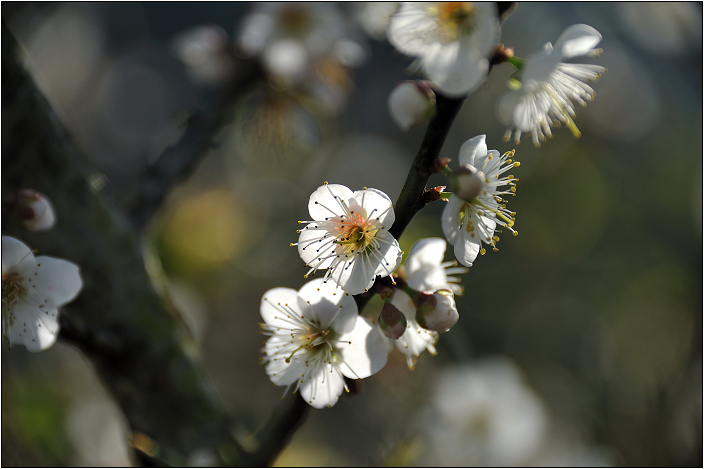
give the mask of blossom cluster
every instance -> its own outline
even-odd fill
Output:
[[[299,221],[297,251],[307,267],[306,278],[324,270],[322,277],[308,282],[298,291],[288,288],[272,288],[263,295],[260,308],[263,333],[269,337],[264,346],[262,363],[273,383],[299,393],[314,408],[333,406],[344,390],[350,390],[346,380],[367,378],[385,366],[388,353],[395,348],[405,356],[409,369],[413,369],[424,350],[434,355],[440,334],[449,331],[460,319],[454,296],[464,293],[459,279],[490,246],[496,252],[500,233],[518,234],[515,228],[516,213],[507,208],[508,198],[515,196],[518,179],[511,172],[520,165],[513,149],[504,153],[488,148],[485,134],[468,139],[459,150],[459,167],[453,170],[446,163],[436,159],[436,171],[447,175],[447,193],[436,187],[435,198],[446,202],[440,222],[445,238],[418,239],[402,265],[403,253],[394,234],[396,216],[391,198],[380,190],[367,187],[354,191],[343,185],[325,183],[311,194],[308,205],[309,220]],[[388,103],[392,118],[404,131],[435,117],[436,93],[454,99],[479,89],[492,66],[506,62],[517,69],[510,82],[512,90],[499,100],[498,117],[508,128],[506,137],[519,141],[522,134],[529,133],[536,145],[552,135],[551,128],[563,123],[577,136],[574,103],[585,104],[595,93],[586,82],[598,79],[605,70],[597,65],[562,63],[567,58],[599,55],[600,34],[588,25],[570,26],[553,45],[547,42],[542,51],[523,60],[513,55],[513,49],[498,44],[501,27],[496,3],[446,2],[402,2],[388,18],[387,37],[398,51],[416,58],[414,68],[423,72],[429,81],[402,82],[391,92]],[[289,62],[278,62],[278,74],[286,70],[290,80],[304,59],[324,52],[311,48],[310,36],[329,35],[325,54],[335,50],[338,39],[330,25],[309,19],[310,29],[297,29],[297,54],[287,31],[302,20],[286,7],[269,5],[268,20],[263,13],[252,19],[248,31],[241,46],[262,52],[268,62],[287,46]],[[374,321],[360,315],[355,297],[363,303],[374,293],[384,302]],[[444,262],[447,243],[453,246],[456,261]],[[301,58],[294,68],[293,57]]]

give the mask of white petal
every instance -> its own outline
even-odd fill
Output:
[[[327,184],[320,187],[313,192],[310,197],[308,206],[310,215],[313,220],[325,220],[331,217],[337,217],[346,216],[345,211],[341,206],[341,202],[334,197],[339,197],[345,204],[353,196],[353,192],[344,185],[332,184]]]
[[[381,230],[376,234],[376,239],[379,244],[379,250],[374,254],[370,254],[370,259],[376,262],[375,274],[384,277],[388,276],[397,268],[401,261],[402,257],[402,253],[399,245],[396,239],[386,230]]]
[[[343,290],[351,295],[362,293],[372,286],[376,276],[375,271],[378,264],[365,255],[357,255],[346,262],[340,263],[332,270],[331,277]]]
[[[292,328],[291,322],[286,318],[289,315],[288,308],[294,309],[295,313],[300,316],[301,312],[299,308],[297,291],[289,288],[278,287],[265,292],[262,298],[260,306],[260,313],[266,324],[288,330]]]
[[[34,273],[36,266],[35,259],[29,247],[20,241],[9,236],[2,236],[2,258],[1,262],[2,266],[2,272],[13,272],[20,275],[30,275]]]
[[[353,330],[358,314],[358,309],[353,297],[345,293],[334,281],[319,279],[315,279],[305,284],[299,291],[299,303],[303,309],[308,302],[312,306],[313,314],[313,318],[308,319],[317,319],[324,330],[330,327],[338,334],[342,334]]]
[[[563,58],[568,58],[585,55],[593,50],[603,37],[597,30],[590,26],[583,24],[577,24],[569,27],[562,33],[555,43],[554,48],[560,52]]]
[[[395,217],[393,207],[393,203],[389,197],[382,191],[371,188],[354,192],[353,197],[364,210],[363,215],[365,219],[378,219],[385,229],[389,229],[393,224]]]
[[[56,308],[45,308],[39,309],[37,305],[33,305],[26,303],[19,303],[13,310],[15,321],[10,331],[9,338],[12,344],[22,344],[26,347],[28,351],[35,352],[44,350],[52,346],[56,341],[59,331],[58,314]]]
[[[83,285],[78,266],[77,265],[65,260],[47,256],[40,256],[35,259],[37,264],[36,271],[36,275],[33,282],[37,293],[47,299],[53,302],[55,306],[59,307],[73,300],[81,290]]]
[[[416,308],[408,294],[401,290],[396,290],[392,298],[391,303],[394,306],[403,314],[408,321],[415,320],[416,314]]]
[[[344,388],[344,379],[338,371],[336,366],[326,363],[321,366],[320,371],[302,383],[299,389],[302,398],[312,406],[318,408],[330,407],[336,403]]]
[[[454,247],[455,256],[459,262],[467,267],[471,267],[479,252],[481,246],[477,237],[476,233],[473,239],[468,232],[463,231]]]
[[[277,41],[269,45],[265,50],[263,56],[263,61],[267,69],[275,74],[284,76],[295,80],[301,78],[305,72],[308,64],[308,54],[303,44],[298,41],[289,39]]]
[[[301,229],[297,245],[298,252],[301,258],[307,265],[314,266],[320,269],[327,269],[335,259],[334,255],[336,247],[334,243],[335,238],[331,235],[327,235],[327,230],[317,229],[318,223],[310,223]]]
[[[398,50],[408,55],[417,56],[421,54],[427,48],[428,40],[437,36],[438,30],[438,23],[436,19],[428,14],[427,9],[429,2],[403,2],[395,15],[390,16],[387,32],[389,42]]]
[[[481,84],[487,75],[489,68],[489,61],[476,51],[465,51],[460,48],[460,43],[453,42],[441,49],[437,49],[422,58],[423,66],[429,77],[441,90],[445,94],[451,97],[459,97],[475,91]]]
[[[272,382],[278,386],[284,386],[292,384],[298,380],[306,373],[307,369],[306,362],[311,355],[302,349],[295,352],[296,348],[295,344],[291,344],[289,339],[281,336],[272,336],[265,344],[264,351],[269,359],[265,369]],[[290,354],[293,354],[287,363],[286,361]],[[284,353],[289,350],[291,352]]]
[[[483,157],[487,155],[486,135],[479,135],[467,140],[460,149],[459,154],[459,159],[460,165],[469,164],[475,167],[479,167],[475,163],[477,157]]]
[[[383,337],[373,325],[365,318],[358,316],[355,328],[352,332],[342,335],[334,346],[340,351],[343,363],[339,367],[345,376],[355,379],[368,377],[381,370],[386,363],[388,355],[388,349]]]
[[[438,333],[421,327],[415,320],[412,320],[408,322],[407,330],[396,342],[397,349],[409,357],[418,357],[426,349],[435,354],[435,348],[434,346],[438,339]],[[415,359],[407,359],[410,368]]]
[[[439,266],[443,261],[447,244],[445,240],[441,238],[434,237],[432,238],[424,238],[416,242],[412,248],[406,262],[405,269],[407,274],[411,274],[419,269],[426,264],[436,265]]]
[[[525,93],[522,89],[517,91],[510,91],[499,98],[497,106],[497,116],[500,122],[504,125],[511,125],[513,122],[515,108],[519,104]]]
[[[459,231],[460,231],[461,223],[460,212],[464,206],[465,201],[453,194],[450,198],[442,213],[442,227],[445,237],[449,243],[453,245],[457,243]]]

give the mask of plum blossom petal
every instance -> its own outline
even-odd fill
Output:
[[[489,2],[401,2],[398,12],[390,17],[390,23],[387,32],[390,43],[404,54],[418,57],[420,66],[441,91],[452,96],[460,96],[473,91],[481,85],[489,69],[488,55],[499,40],[500,28],[496,5]]]
[[[298,391],[311,406],[318,408],[334,405],[345,387],[344,377],[358,378],[367,377],[381,369],[386,362],[387,350],[381,338],[373,329],[369,321],[359,316],[356,304],[351,296],[317,278],[303,286],[298,292],[285,288],[275,288],[268,291],[262,297],[260,312],[264,321],[261,325],[264,334],[270,336],[263,349],[264,356],[262,360],[268,375],[274,384]]]
[[[503,196],[515,195],[517,178],[512,175],[503,176],[503,174],[519,164],[511,159],[514,155],[513,151],[500,155],[496,150],[487,150],[484,134],[466,141],[460,152],[460,161],[477,174],[484,181],[483,186],[476,197],[468,201],[461,199],[456,195],[452,194],[442,214],[442,226],[446,239],[452,244],[458,261],[467,267],[471,267],[478,254],[484,254],[485,250],[481,244],[490,245],[495,250],[499,237],[495,235],[497,225],[517,236],[517,232],[513,229],[515,213],[508,210]]]
[[[586,102],[594,98],[595,92],[587,83],[599,79],[607,70],[599,65],[563,63],[565,59],[582,56],[595,56],[601,53],[601,49],[595,49],[601,39],[601,35],[591,26],[580,24],[568,27],[554,44],[546,43],[543,50],[525,59],[518,73],[518,78],[522,86],[500,98],[497,107],[497,116],[502,123],[508,126],[504,139],[508,140],[512,137],[519,143],[522,133],[529,133],[536,146],[552,136],[552,128],[564,123],[577,138],[581,134],[574,122],[575,113],[575,103],[585,106]]]
[[[68,261],[46,256],[35,257],[31,250],[23,242],[8,236],[2,236],[2,334],[9,339],[11,344],[20,343],[33,352],[46,349],[55,343],[59,329],[58,316],[58,308],[74,299],[83,287],[78,266]]]
[[[308,223],[300,232],[297,245],[300,256],[311,268],[306,275],[310,275],[320,269],[328,269],[325,275],[325,280],[331,279],[346,292],[353,295],[363,292],[371,287],[377,275],[385,277],[391,274],[400,262],[401,252],[398,243],[387,231],[394,221],[393,204],[386,194],[376,189],[366,188],[360,191],[353,192],[344,186],[333,184],[325,184],[312,193],[309,203],[309,211],[312,219],[301,223]]]

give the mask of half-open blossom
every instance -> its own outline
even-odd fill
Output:
[[[32,231],[43,231],[48,230],[54,227],[57,221],[55,211],[52,204],[46,195],[30,189],[26,189],[18,192],[16,196],[15,212],[16,216],[27,230]]]
[[[500,30],[496,4],[491,2],[402,2],[397,12],[391,17],[387,34],[392,45],[405,54],[418,57],[420,65],[430,79],[446,94],[456,96],[467,94],[479,87],[488,73],[489,67],[488,55],[499,40]]]
[[[317,189],[311,196],[309,202],[309,212],[312,220],[298,223],[309,223],[300,232],[298,243],[291,244],[298,246],[299,253],[304,262],[312,268],[307,272],[307,276],[320,269],[328,269],[324,279],[332,279],[346,292],[353,295],[364,292],[372,286],[377,275],[384,277],[390,275],[400,262],[402,254],[397,241],[388,231],[394,221],[393,203],[386,194],[376,189],[368,188],[354,192],[345,186],[334,184],[325,184]]]
[[[563,63],[563,60],[575,57],[598,55],[601,51],[594,48],[601,41],[601,36],[592,26],[577,24],[567,28],[553,45],[547,42],[541,51],[525,59],[518,76],[522,87],[505,95],[498,102],[498,116],[501,122],[509,126],[505,136],[506,141],[513,135],[517,143],[523,133],[530,133],[536,147],[547,138],[552,138],[551,127],[564,123],[577,138],[581,135],[573,120],[575,116],[575,103],[585,106],[587,100],[592,100],[595,95],[594,90],[586,82],[597,80],[607,70],[599,65]]]
[[[359,315],[354,298],[319,278],[306,283],[299,291],[287,288],[275,288],[266,292],[262,298],[260,310],[264,322],[261,326],[265,334],[270,336],[263,350],[265,354],[262,361],[272,382],[278,386],[287,386],[287,390],[300,391],[301,396],[312,406],[318,408],[335,405],[344,388],[349,391],[343,377],[355,379],[365,378],[379,371],[386,363],[388,351],[383,336],[368,320]]]
[[[448,243],[453,244],[456,258],[463,265],[471,267],[478,254],[485,254],[482,244],[487,244],[497,250],[496,245],[500,238],[495,235],[497,225],[508,230],[515,236],[519,233],[513,229],[515,213],[506,209],[506,201],[502,196],[515,195],[517,178],[512,175],[504,176],[511,168],[519,166],[519,162],[512,162],[513,151],[501,155],[495,150],[488,151],[484,134],[466,141],[460,149],[459,158],[461,165],[468,165],[484,182],[484,186],[477,196],[470,201],[466,201],[452,193],[442,215],[442,228]]]
[[[2,236],[2,334],[9,339],[11,344],[21,343],[30,351],[39,351],[49,348],[55,343],[59,329],[58,308],[74,299],[83,287],[78,266],[65,260],[46,256],[35,257],[31,250],[23,242],[8,236]]]
[[[445,252],[447,244],[442,238],[425,238],[416,242],[410,252],[406,262],[398,271],[399,276],[405,280],[409,287],[422,293],[432,294],[439,290],[448,290],[457,294],[462,294],[462,286],[458,284],[459,279],[453,275],[467,272],[466,268],[456,266],[456,262],[443,262]],[[439,337],[439,332],[421,327],[417,320],[417,307],[412,298],[404,290],[397,290],[392,298],[391,303],[403,313],[407,321],[406,332],[395,342],[398,349],[406,356],[408,367],[413,369],[421,353],[425,350],[434,355],[437,353],[435,347]]]

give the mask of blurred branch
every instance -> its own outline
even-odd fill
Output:
[[[224,123],[228,110],[241,94],[264,75],[256,60],[242,60],[232,56],[236,71],[230,82],[223,87],[222,95],[214,101],[222,104],[216,109],[211,109],[190,117],[185,132],[176,144],[164,150],[155,161],[141,176],[135,200],[130,211],[130,217],[138,230],[142,229],[158,209],[165,198],[174,186],[188,177],[193,171],[197,164],[212,146],[215,136]]]
[[[32,233],[25,231],[3,210],[3,234],[19,237],[41,253],[62,257],[77,263],[81,268],[84,284],[83,291],[64,313],[60,338],[78,347],[90,361],[123,410],[133,433],[133,447],[145,453],[154,464],[184,465],[192,451],[209,451],[216,460],[228,465],[238,464],[241,453],[231,434],[231,421],[223,410],[206,378],[199,354],[181,319],[156,292],[145,269],[139,235],[128,221],[86,181],[91,169],[52,109],[18,61],[18,45],[4,22],[2,28],[2,199],[25,187],[36,188],[51,197],[58,214],[58,225],[49,233]],[[139,442],[155,442],[145,448]]]

